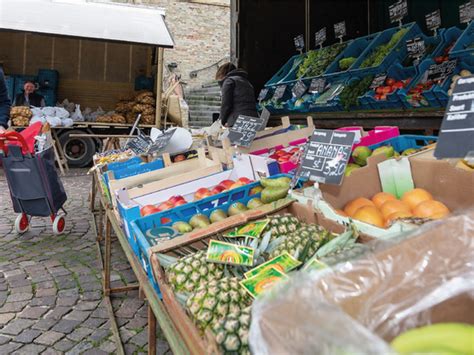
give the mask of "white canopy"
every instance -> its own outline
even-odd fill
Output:
[[[145,44],[162,47],[173,47],[173,40],[164,20],[165,13],[163,9],[142,6],[92,2],[85,0],[0,0],[0,29],[22,31],[110,41],[117,41],[138,44]]]

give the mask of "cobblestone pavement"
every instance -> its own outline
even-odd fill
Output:
[[[0,178],[0,354],[98,354],[115,353],[116,347],[110,327],[107,310],[102,300],[101,271],[96,247],[92,221],[87,202],[91,178],[85,175],[83,170],[76,170],[62,180],[69,198],[65,206],[68,213],[66,220],[66,233],[60,237],[52,235],[51,222],[46,218],[33,218],[31,230],[21,236],[15,234],[13,227],[16,216],[12,209],[7,185],[2,171]],[[114,296],[113,304],[125,349],[127,354],[145,353],[147,348],[147,312],[146,303],[138,298],[137,291]],[[114,242],[112,256],[112,287],[135,282],[135,278],[117,242]],[[157,350],[159,354],[171,353],[162,335],[158,334]]]

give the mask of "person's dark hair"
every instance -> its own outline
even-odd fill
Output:
[[[221,80],[230,72],[236,69],[236,66],[233,64],[229,62],[228,62],[226,63],[225,63],[219,67],[216,73],[216,80]]]
[[[34,84],[32,85],[36,85],[34,81],[30,80],[26,80],[26,82],[25,80],[23,86],[29,83]]]

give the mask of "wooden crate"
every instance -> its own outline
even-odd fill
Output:
[[[342,233],[345,227],[326,219],[322,215],[315,213],[311,206],[298,203],[291,199],[286,198],[250,211],[234,216],[213,224],[208,228],[190,233],[150,248],[150,258],[153,272],[163,296],[163,301],[168,312],[175,325],[193,354],[215,354],[219,353],[212,335],[208,334],[201,335],[191,319],[176,298],[174,293],[166,278],[165,271],[161,266],[156,254],[161,253],[177,257],[187,254],[193,250],[201,250],[207,247],[208,241],[217,233],[224,233],[235,227],[272,214],[291,213],[301,221],[308,223],[317,223],[333,233]]]
[[[315,129],[312,117],[307,117],[307,127],[299,130],[289,131],[279,134],[273,134],[285,128],[289,128],[290,122],[288,117],[283,117],[281,126],[258,132],[256,138],[263,137],[259,139],[254,140],[252,144],[249,148],[238,147],[238,152],[243,153],[249,153],[268,148],[272,148],[279,145],[288,146],[290,143],[301,139],[310,137]],[[218,160],[225,164],[232,165],[232,156],[237,152],[235,147],[233,147],[228,139],[224,139],[222,142],[222,148],[209,145],[209,150],[210,156],[214,159]]]
[[[134,176],[118,180],[110,180],[109,185],[111,195],[112,203],[115,209],[117,207],[116,192],[125,189],[130,190],[131,195],[135,196],[133,190],[135,188],[142,185],[147,185],[147,191],[155,191],[200,177],[220,172],[223,170],[222,165],[219,161],[206,158],[204,149],[198,149],[198,158],[172,163],[169,155],[164,154],[163,159],[165,163],[165,168]]]

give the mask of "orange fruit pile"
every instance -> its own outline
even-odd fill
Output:
[[[448,208],[442,203],[433,199],[433,196],[426,190],[420,188],[416,188],[406,192],[401,199],[397,199],[394,195],[386,192],[380,192],[376,194],[370,199],[362,197],[357,198],[347,203],[342,211],[338,210],[339,214],[348,216],[361,221],[383,228],[388,228],[395,219],[414,217],[433,219],[439,219],[447,216],[450,212]]]

